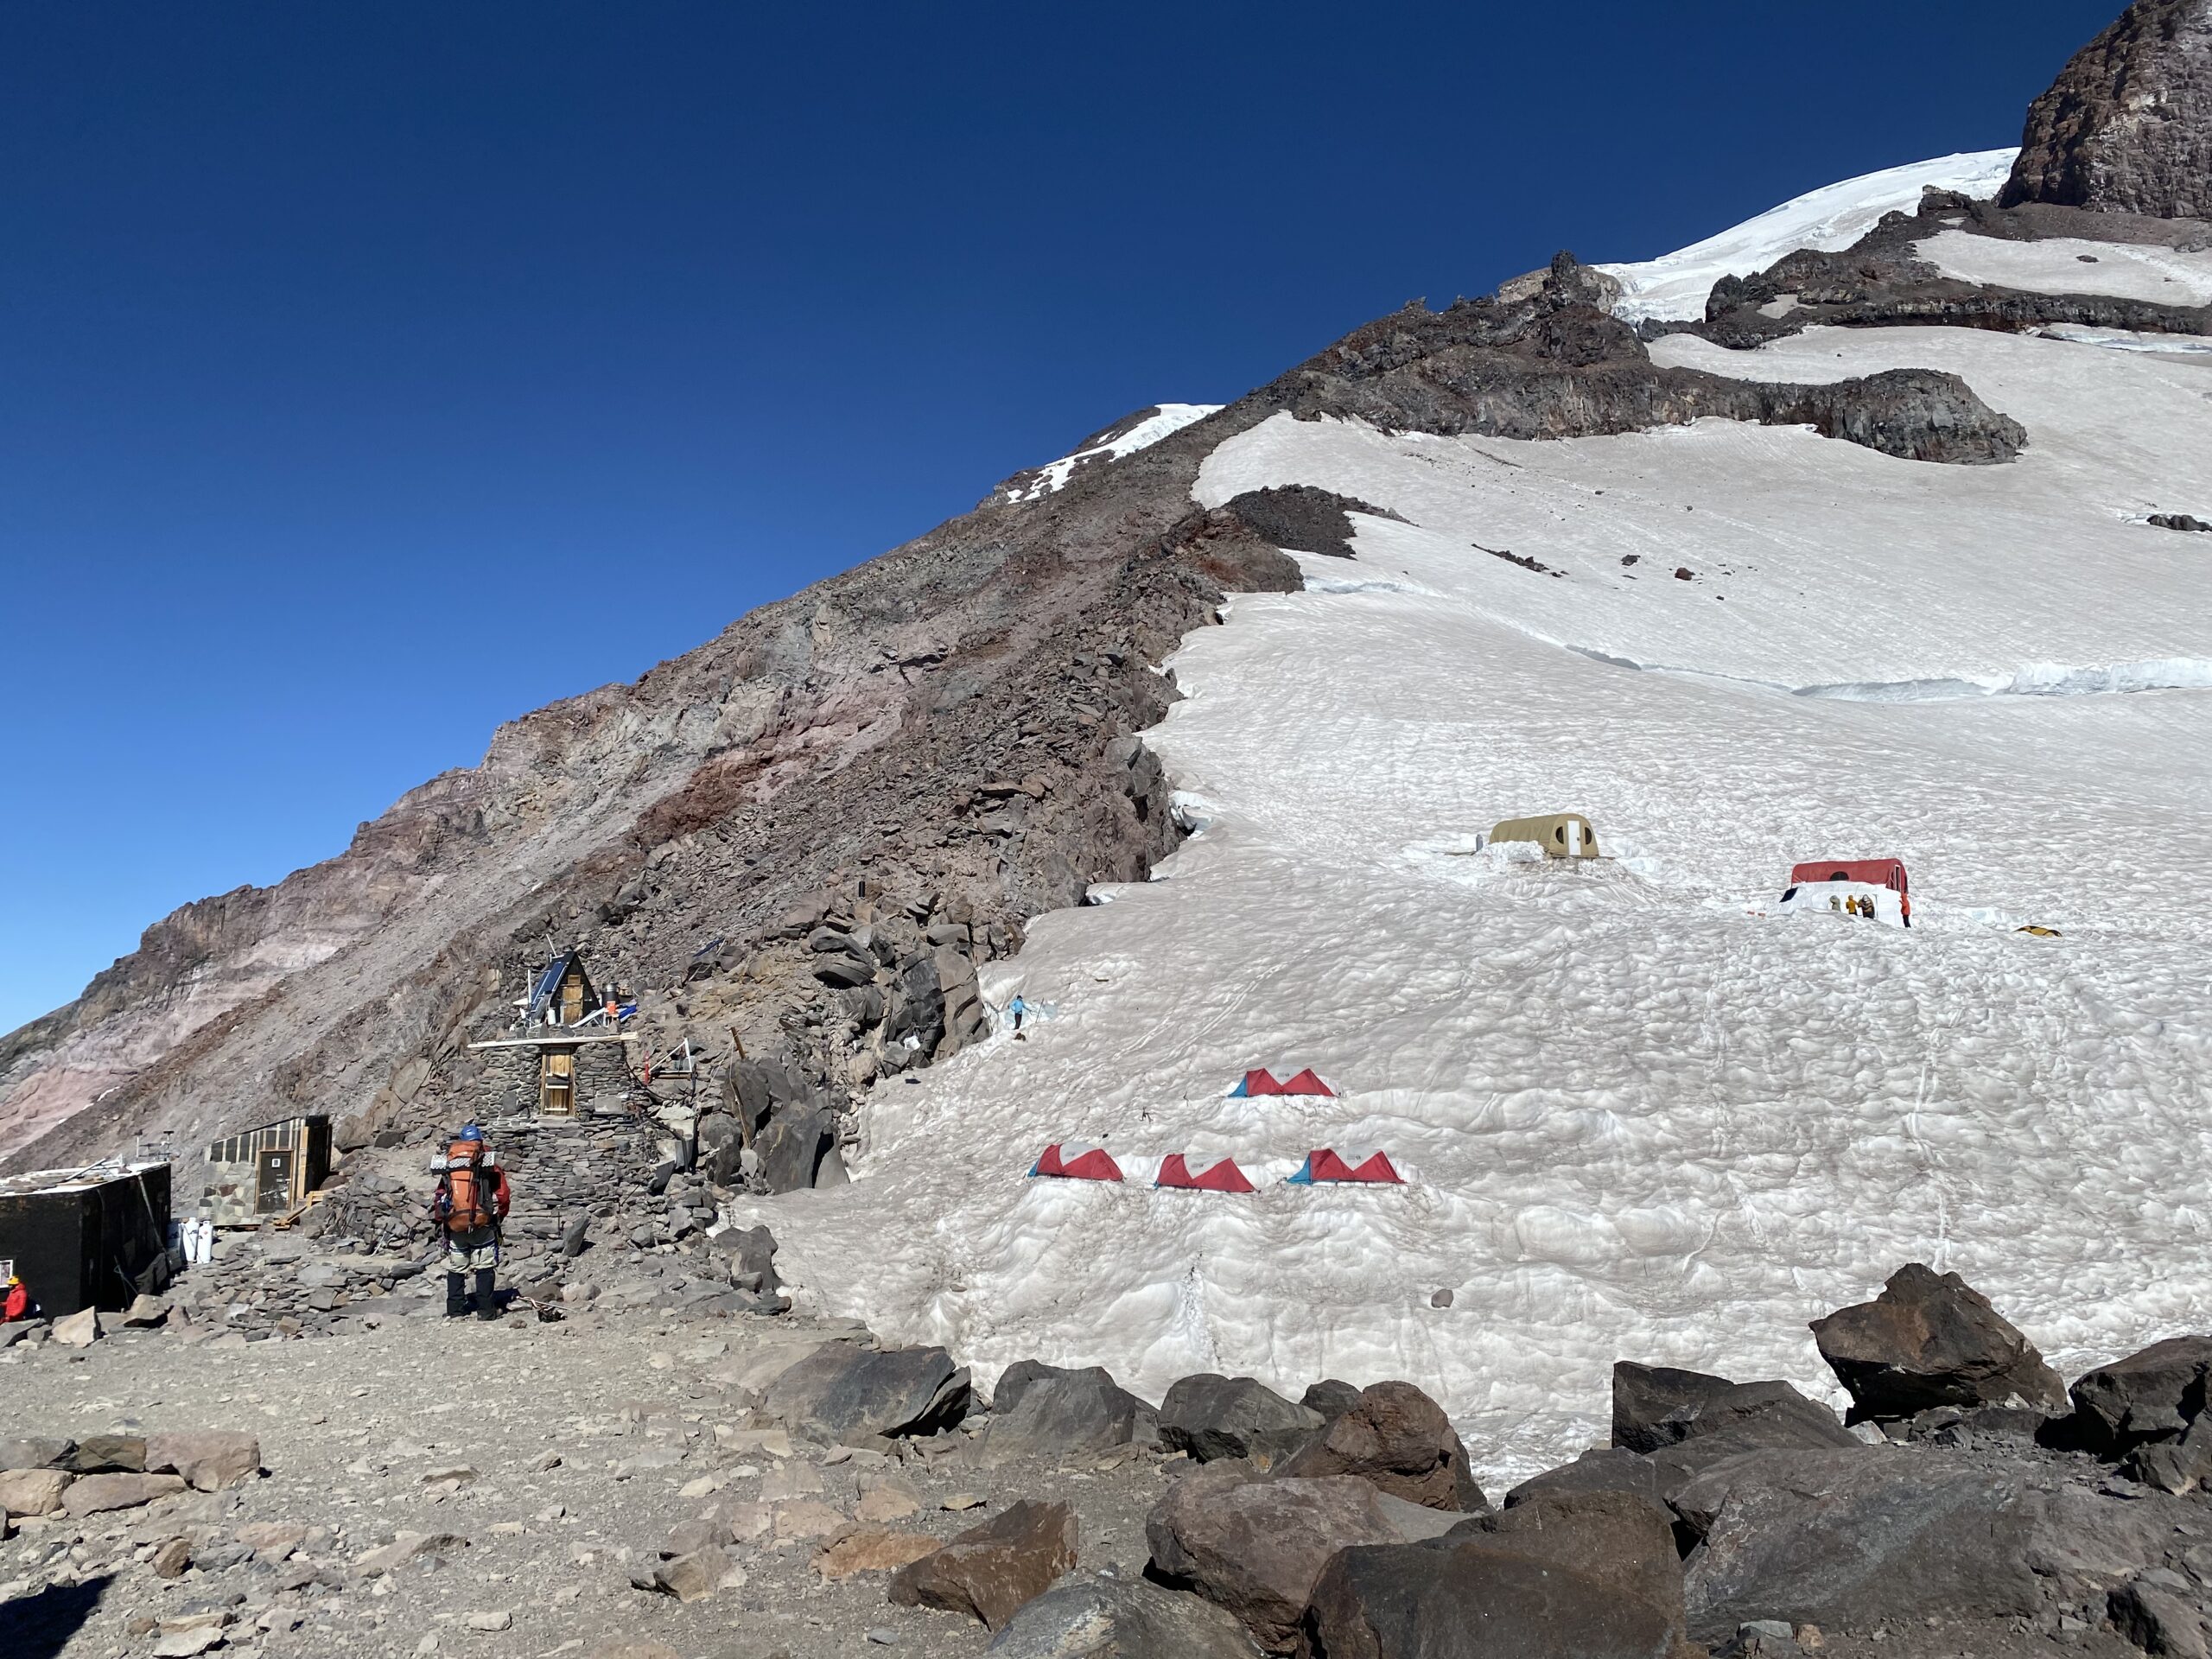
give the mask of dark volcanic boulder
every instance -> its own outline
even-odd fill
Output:
[[[1021,1607],[991,1645],[989,1652],[998,1659],[1257,1659],[1259,1650],[1234,1616],[1195,1595],[1166,1589],[1142,1580],[1099,1580],[1059,1585]]]
[[[874,1351],[851,1343],[832,1343],[791,1366],[769,1385],[760,1408],[760,1415],[828,1443],[848,1443],[859,1437],[931,1433],[957,1424],[965,1415],[969,1396],[968,1370],[956,1367],[943,1348],[927,1347]]]
[[[2077,1379],[2071,1390],[2074,1412],[2053,1428],[2057,1440],[2109,1458],[2126,1458],[2129,1471],[2160,1490],[2178,1494],[2212,1482],[2212,1411],[2207,1411],[2208,1389],[2212,1388],[2212,1337],[2186,1336],[2165,1339]]]
[[[1650,1458],[1621,1448],[1592,1448],[1571,1463],[1540,1473],[1510,1490],[1503,1501],[1507,1510],[1550,1497],[1599,1491],[1626,1491],[1662,1504],[1672,1488],[1688,1478],[1686,1473],[1669,1479],[1670,1471]]]
[[[1745,1622],[1769,1618],[1858,1631],[1923,1621],[2010,1618],[2034,1612],[2050,1600],[2101,1594],[2113,1583],[2155,1567],[2194,1505],[2151,1493],[2129,1501],[2097,1495],[2050,1461],[1919,1448],[1862,1448],[1859,1452],[1761,1451],[1716,1464],[1677,1495],[1675,1509],[1704,1539],[1685,1562],[1689,1636],[1717,1643]]]
[[[727,1186],[739,1182],[743,1136],[738,1120],[727,1113],[709,1112],[700,1116],[696,1132],[697,1151],[694,1168],[712,1183]]]
[[[781,1281],[772,1264],[777,1246],[769,1227],[760,1224],[749,1229],[727,1228],[709,1241],[713,1253],[728,1260],[730,1281],[736,1287],[766,1295],[774,1295],[781,1287]]]
[[[1160,1440],[1168,1448],[1185,1451],[1199,1463],[1224,1458],[1283,1458],[1314,1437],[1325,1424],[1320,1414],[1286,1399],[1249,1377],[1230,1378],[1214,1374],[1198,1374],[1181,1378],[1169,1388],[1159,1410]]]
[[[1021,1395],[1031,1383],[1040,1380],[1074,1375],[1074,1368],[1059,1367],[1035,1359],[1015,1361],[1001,1373],[991,1398],[991,1409],[996,1413],[1010,1413],[1018,1407]]]
[[[1295,1643],[1297,1627],[1313,1586],[1332,1555],[1350,1545],[1406,1541],[1377,1489],[1363,1480],[1344,1477],[1315,1480],[1256,1478],[1247,1469],[1219,1466],[1195,1471],[1175,1482],[1151,1510],[1146,1527],[1153,1575],[1195,1592],[1233,1613],[1266,1649],[1287,1653]]]
[[[2070,1423],[2088,1449],[2114,1456],[2147,1441],[2178,1438],[2204,1407],[2208,1374],[2212,1374],[2212,1337],[2184,1336],[2164,1339],[2080,1377],[2070,1390],[2075,1414]]]
[[[2029,110],[2019,156],[1999,200],[2003,207],[2039,202],[2170,218],[2212,217],[2212,0],[2137,0],[2114,22],[2075,55]]]
[[[1325,1379],[1309,1385],[1301,1396],[1300,1403],[1331,1422],[1357,1405],[1361,1391],[1351,1383],[1334,1379]]]
[[[1726,1433],[1734,1448],[1853,1446],[1859,1444],[1827,1408],[1807,1398],[1789,1383],[1778,1380],[1742,1383],[1692,1370],[1618,1362],[1613,1372],[1613,1446],[1635,1452],[1649,1452],[1693,1440]]]
[[[809,1189],[816,1185],[818,1174],[836,1141],[830,1114],[817,1106],[802,1105],[779,1109],[755,1141],[762,1176],[773,1195]]]
[[[1413,1546],[1347,1548],[1332,1560],[1315,1584],[1304,1622],[1305,1651],[1319,1659],[1486,1659],[1497,1655],[1565,1659],[1662,1659],[1682,1651],[1683,1578],[1665,1510],[1629,1493],[1563,1494],[1465,1523],[1439,1540]]]
[[[1821,1352],[1854,1400],[1850,1421],[1891,1421],[1939,1406],[2017,1405],[2054,1413],[2066,1408],[2065,1384],[2027,1339],[1956,1274],[1940,1274],[1916,1262],[1893,1273],[1878,1298],[1833,1313],[1810,1325]]]
[[[1313,1479],[1348,1474],[1365,1478],[1387,1493],[1433,1509],[1472,1512],[1488,1509],[1488,1502],[1474,1479],[1466,1451],[1442,1409],[1412,1383],[1387,1381],[1363,1389],[1359,1403],[1339,1416],[1279,1468],[1283,1476]]]
[[[110,1472],[144,1472],[147,1468],[147,1441],[142,1437],[118,1434],[96,1434],[86,1437],[62,1460],[60,1466],[80,1475]]]
[[[958,1535],[944,1548],[896,1570],[889,1584],[889,1600],[897,1605],[927,1606],[973,1616],[994,1631],[1003,1628],[1020,1608],[1045,1592],[1077,1562],[1077,1520],[1070,1505],[1023,1499],[987,1522]]]
[[[1151,1407],[1118,1387],[1105,1369],[1094,1367],[1026,1378],[1014,1390],[1012,1409],[1004,1407],[1007,1392],[1003,1380],[988,1427],[976,1455],[980,1464],[987,1468],[1029,1459],[1057,1462],[1081,1453],[1100,1452],[1152,1435],[1154,1420]]]

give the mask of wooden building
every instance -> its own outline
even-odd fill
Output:
[[[211,1144],[207,1155],[212,1179],[200,1207],[219,1226],[237,1227],[259,1225],[297,1210],[327,1178],[331,1164],[330,1122],[327,1115],[306,1114],[235,1134]]]
[[[44,1171],[0,1178],[0,1259],[11,1260],[41,1316],[58,1319],[91,1306],[112,1311],[124,1309],[139,1293],[156,1294],[169,1282],[168,1234],[171,1218],[170,1166],[164,1162],[104,1164],[77,1171]]]

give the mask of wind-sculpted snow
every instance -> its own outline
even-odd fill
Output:
[[[1621,1357],[1789,1380],[1840,1401],[1804,1325],[1916,1258],[1967,1274],[2069,1371],[2212,1318],[2212,1036],[2202,992],[2212,972],[2212,700],[2193,696],[1991,696],[1894,701],[1790,693],[2072,666],[2212,663],[2212,586],[2193,539],[2125,523],[2126,512],[2184,503],[2212,449],[2212,382],[2193,365],[2041,339],[1936,330],[1817,331],[1752,354],[1662,340],[1699,368],[1802,383],[1919,365],[1954,371],[2028,426],[2031,447],[2007,468],[1933,467],[1788,429],[1726,423],[1549,442],[1384,434],[1353,423],[1274,417],[1222,443],[1199,474],[1199,504],[1300,482],[1400,515],[1354,518],[1356,563],[1307,559],[1308,592],[1237,596],[1226,626],[1191,635],[1173,664],[1186,697],[1150,735],[1198,831],[1150,881],[1035,920],[1021,956],[984,970],[986,995],[1052,1006],[1054,1017],[874,1094],[853,1185],[766,1208],[804,1294],[902,1338],[946,1342],[987,1371],[1023,1357],[1104,1365],[1153,1396],[1191,1370],[1245,1371],[1293,1392],[1316,1377],[1408,1378],[1447,1402],[1487,1478],[1510,1478],[1604,1435],[1609,1365]],[[1313,1147],[1381,1148],[1418,1175],[1402,1189],[1268,1186],[1249,1197],[1025,1179],[1046,1141],[1098,1140],[1136,1166],[1170,1151],[1276,1169]],[[1911,868],[1914,928],[1765,913],[1797,859],[1890,854]],[[1574,870],[1477,853],[1476,836],[1508,814],[1587,811],[1612,857]],[[1238,1073],[1314,1065],[1344,1097],[1224,1099]],[[1688,671],[1625,673],[1604,657]]]

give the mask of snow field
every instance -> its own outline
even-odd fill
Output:
[[[1935,265],[1942,274],[1968,282],[2042,293],[2098,295],[2186,307],[2212,304],[2212,251],[2185,252],[2162,246],[2107,244],[2069,238],[2013,242],[1948,229],[1915,245],[1915,256]]]
[[[1713,285],[1724,275],[1746,275],[1766,269],[1788,252],[1800,249],[1838,251],[1858,241],[1889,212],[1914,213],[1926,188],[1955,190],[1977,199],[1993,197],[2008,177],[2018,147],[1947,156],[1872,173],[1807,193],[1727,231],[1654,260],[1597,266],[1623,282],[1624,294],[1614,312],[1628,321],[1700,319]]]
[[[1789,1380],[1840,1402],[1804,1322],[1868,1294],[1907,1259],[1964,1273],[2068,1372],[2212,1318],[2212,1135],[2211,697],[2190,689],[2123,694],[2116,665],[2212,664],[2212,584],[2195,538],[2124,523],[2146,506],[2190,510],[2212,441],[2212,366],[2061,341],[1937,330],[1813,334],[1749,355],[1670,340],[1659,349],[1718,372],[1807,380],[1912,363],[1951,368],[2030,429],[2031,449],[2007,467],[1934,467],[1793,430],[1725,423],[1556,443],[1430,438],[1277,417],[1217,448],[1194,492],[1202,504],[1294,481],[1356,494],[1410,521],[1358,518],[1356,562],[1306,557],[1306,593],[1243,595],[1173,659],[1185,698],[1148,737],[1205,828],[1146,884],[1112,888],[1106,905],[1037,918],[1022,956],[984,969],[985,994],[1056,1005],[1027,1042],[1001,1037],[873,1096],[852,1186],[763,1205],[801,1291],[899,1339],[944,1342],[988,1376],[1017,1357],[1103,1365],[1149,1397],[1194,1370],[1246,1372],[1294,1395],[1316,1377],[1408,1377],[1446,1403],[1488,1482],[1510,1481],[1603,1438],[1617,1357]],[[1408,1188],[1281,1188],[1242,1197],[1024,1179],[1046,1141],[1084,1137],[1131,1158],[1232,1153],[1249,1171],[1323,1145],[1389,1151]],[[1827,916],[1764,917],[1797,859],[1891,855],[1911,870],[1916,926],[1908,931]],[[1614,858],[1575,869],[1471,855],[1475,836],[1506,815],[1586,810]],[[1239,1071],[1313,1065],[1344,1096],[1222,1098]],[[1924,683],[2050,690],[2043,696],[1866,696]],[[1534,556],[1565,576],[1531,573],[1478,547]]]

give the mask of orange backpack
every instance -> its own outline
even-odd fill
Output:
[[[442,1182],[437,1207],[448,1231],[457,1233],[471,1232],[495,1224],[497,1217],[493,1191],[498,1179],[496,1171],[487,1170],[484,1163],[486,1147],[481,1141],[456,1140],[448,1146],[446,1171]]]

